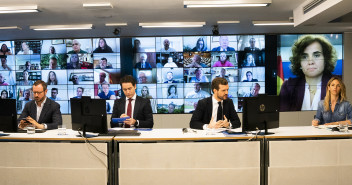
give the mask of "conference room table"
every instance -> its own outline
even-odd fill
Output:
[[[90,138],[87,140],[81,137],[77,137],[78,132],[67,128],[66,135],[58,135],[59,130],[49,130],[43,133],[28,134],[26,133],[9,133],[10,136],[0,136],[0,184],[3,185],[64,185],[75,185],[79,184],[90,185],[100,185],[113,184],[112,155],[112,136]],[[89,141],[92,145],[88,144]]]
[[[137,137],[114,137],[115,149],[115,153],[120,154],[115,156],[115,183],[122,185],[148,184],[153,185],[163,184],[174,185],[189,185],[200,184],[204,185],[227,184],[257,185],[261,183],[263,177],[261,165],[262,161],[261,156],[263,149],[263,137],[256,137],[255,135],[239,134],[225,134],[219,130],[190,130],[186,133],[181,129],[163,129],[141,130],[141,135]]]
[[[239,133],[233,134],[226,134],[220,130],[212,131],[187,129],[185,133],[182,129],[142,129],[138,130],[141,134],[137,136],[112,136],[89,138],[90,143],[107,155],[102,154],[89,144],[85,138],[76,137],[77,132],[67,129],[67,135],[57,135],[58,130],[50,130],[44,133],[29,134],[23,133],[14,133],[9,136],[0,136],[0,184],[101,184],[117,184],[121,185],[138,184],[146,185],[171,184],[200,184],[204,185],[217,184],[266,185],[317,184],[321,185],[330,184],[351,184],[352,178],[349,174],[352,170],[352,131],[344,132],[333,132],[330,128],[306,126],[307,127],[282,127],[270,130],[275,134],[263,136],[257,135],[253,132],[246,134]]]
[[[352,130],[345,132],[332,131],[331,127],[337,126],[321,126],[317,127],[307,126],[305,127],[281,127],[277,129],[273,129],[274,134],[265,136],[265,171],[266,183],[270,185],[295,185],[299,184],[324,185],[348,185],[352,184]]]

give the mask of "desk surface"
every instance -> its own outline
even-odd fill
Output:
[[[47,130],[46,132],[42,133],[29,134],[25,133],[6,133],[11,135],[7,136],[2,136],[1,135],[0,140],[39,140],[45,141],[52,140],[52,141],[59,140],[57,141],[67,140],[71,141],[73,140],[80,141],[84,141],[84,138],[78,137],[77,138],[78,132],[70,129],[66,129],[66,135],[58,135],[58,130]],[[105,136],[103,137],[97,137],[89,138],[90,141],[111,141],[113,137],[114,136]]]
[[[240,140],[247,140],[255,137],[255,135],[249,134],[225,134],[220,131],[218,131],[210,135],[210,131],[202,130],[191,130],[190,132],[184,133],[183,134],[182,128],[176,128],[174,129],[162,129],[144,130],[140,130],[141,134],[140,136],[116,136],[115,135],[114,140],[119,141],[161,141],[172,140],[176,141],[181,140],[179,141],[186,140]],[[239,132],[242,130],[240,129],[235,129],[233,130]],[[262,136],[258,136],[257,138],[263,138]]]
[[[274,133],[273,135],[261,136],[256,136],[252,134],[225,134],[221,132],[217,132],[209,135],[209,131],[203,130],[196,130],[184,134],[181,128],[169,129],[160,129],[144,130],[140,130],[141,134],[140,136],[108,136],[89,138],[90,141],[110,141],[113,139],[116,141],[168,141],[172,140],[177,141],[187,140],[191,141],[204,140],[236,140],[263,139],[264,137],[270,139],[299,138],[339,138],[352,137],[352,130],[344,133],[335,131],[334,132],[327,128],[317,128],[310,126],[300,126],[298,127],[282,127],[275,129],[270,129],[269,131]],[[1,136],[0,140],[41,140],[45,141],[54,140],[71,140],[84,141],[84,138],[78,137],[77,138],[78,132],[70,129],[66,130],[67,135],[58,135],[58,130],[49,130],[43,133],[28,134],[26,133],[12,133],[8,136]],[[235,129],[235,131],[240,132],[242,129]]]
[[[308,126],[300,126],[296,127],[282,127],[275,129],[269,129],[269,132],[273,132],[275,134],[266,136],[264,137],[269,139],[272,138],[280,139],[281,138],[330,138],[334,137],[338,138],[347,137],[352,137],[352,131],[350,130],[347,132],[343,132],[333,131],[330,129],[326,127],[322,126],[318,127]]]

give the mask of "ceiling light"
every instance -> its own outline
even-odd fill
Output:
[[[139,23],[139,27],[140,26],[144,28],[162,28],[179,27],[202,27],[207,23],[203,22],[162,22],[158,23]]]
[[[83,4],[83,7],[89,9],[109,9],[113,8],[112,4],[108,2],[104,2],[102,3],[87,3]]]
[[[91,24],[79,24],[75,25],[51,25],[35,26],[30,26],[30,29],[37,30],[37,31],[46,30],[73,30],[88,29],[92,29],[93,27],[93,25]]]
[[[127,23],[106,23],[105,26],[127,26]]]
[[[293,26],[294,24],[294,22],[290,21],[252,21],[253,25],[258,26]]]
[[[6,14],[7,13],[25,13],[38,12],[38,6],[36,5],[30,5],[26,6],[1,6],[0,9],[0,13]]]
[[[0,27],[0,30],[7,29],[20,29],[20,30],[23,28],[16,26],[8,26],[4,27]]]
[[[240,23],[240,21],[217,21],[217,24],[236,24]]]
[[[212,0],[214,1],[207,0],[209,1],[184,1],[184,8],[199,8],[218,7],[260,7],[267,6],[271,4],[272,0],[230,0],[218,1]]]

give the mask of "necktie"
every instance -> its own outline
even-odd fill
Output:
[[[223,120],[223,112],[221,102],[218,102],[219,106],[218,105],[217,117],[217,121],[222,120]]]
[[[131,119],[132,115],[131,117],[132,111],[132,103],[131,103],[133,99],[129,98],[131,99],[128,99],[129,101],[127,109],[127,114]],[[125,128],[129,128],[130,126],[131,125],[125,124]]]

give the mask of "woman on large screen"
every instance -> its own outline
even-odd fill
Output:
[[[292,47],[292,57],[290,57],[292,73],[298,77],[294,78],[290,78],[282,84],[280,95],[280,111],[287,111],[314,110],[318,109],[318,102],[324,98],[326,94],[326,84],[332,76],[332,72],[334,71],[337,59],[337,55],[335,50],[331,43],[324,37],[319,35],[306,35],[299,38]]]

